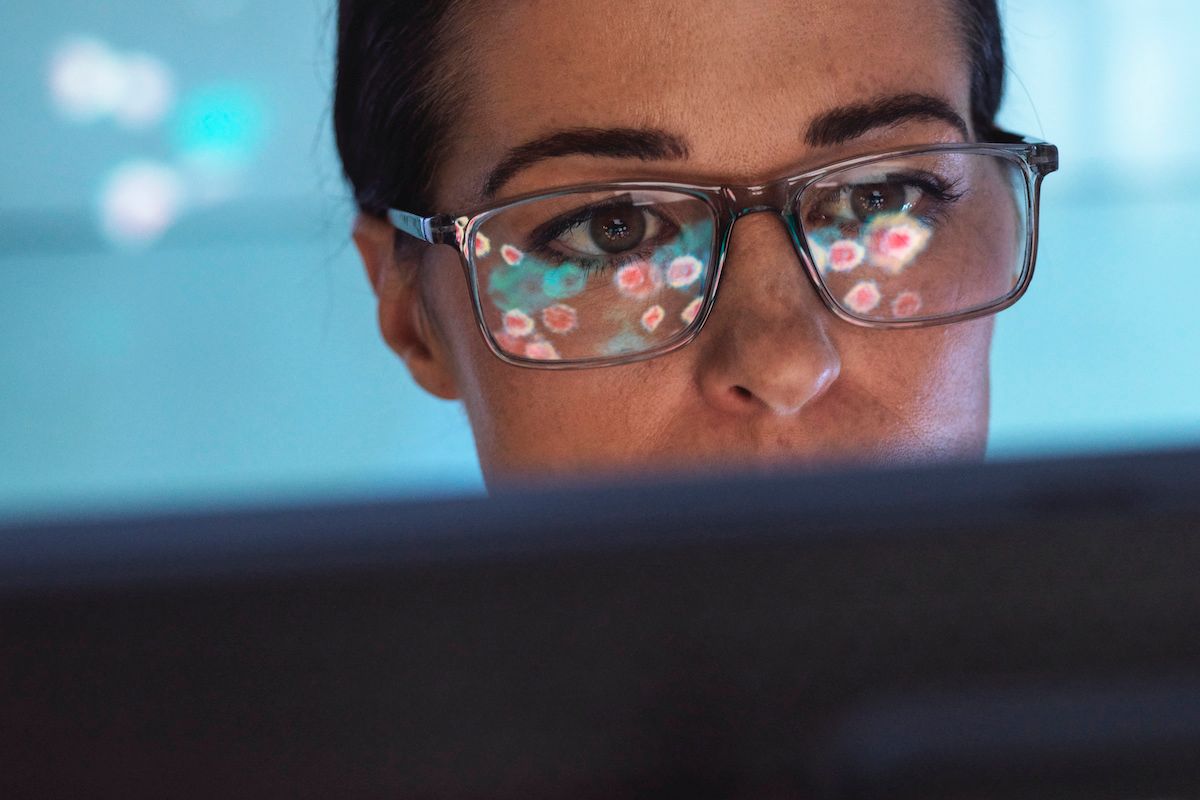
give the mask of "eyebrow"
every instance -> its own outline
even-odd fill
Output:
[[[482,196],[489,199],[510,179],[519,171],[539,161],[555,157],[580,154],[614,158],[636,158],[644,161],[659,160],[683,160],[689,156],[688,146],[682,138],[661,130],[630,128],[575,128],[554,133],[520,145],[508,151],[504,158],[490,171],[483,185]]]
[[[683,137],[659,129],[582,127],[558,131],[511,148],[485,178],[480,194],[483,199],[492,199],[502,186],[520,171],[542,160],[571,155],[587,155],[612,158],[634,158],[645,161],[687,159],[691,153]],[[822,113],[810,123],[803,139],[811,147],[824,147],[842,144],[875,129],[913,120],[941,121],[951,125],[966,139],[970,137],[967,124],[948,102],[932,95],[912,93],[879,98],[868,102],[838,107]]]
[[[879,98],[865,103],[850,105],[832,109],[821,114],[810,123],[804,137],[805,143],[813,147],[825,147],[838,145],[863,135],[871,130],[915,120],[941,121],[953,126],[966,140],[971,136],[966,122],[946,100],[930,95],[911,93]]]

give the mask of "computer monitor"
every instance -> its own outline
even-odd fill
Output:
[[[0,532],[0,796],[594,798],[899,798],[1200,797],[1200,450],[1129,456],[963,465],[505,493],[487,500],[361,504],[23,526]]]

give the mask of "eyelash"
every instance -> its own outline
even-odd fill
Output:
[[[535,229],[526,250],[550,265],[559,266],[569,262],[589,275],[618,270],[624,266],[650,258],[658,244],[679,235],[680,227],[675,222],[651,207],[642,207],[655,216],[664,228],[651,247],[643,246],[607,257],[563,252],[550,247],[553,242],[572,230],[590,223],[596,215],[612,208],[621,208],[628,204],[617,202],[606,202],[576,209]],[[958,189],[960,180],[947,181],[934,174],[925,172],[905,175],[887,175],[878,183],[895,184],[916,188],[924,199],[932,200],[918,217],[931,226],[940,220],[948,207],[963,197],[965,192]],[[815,208],[819,208],[829,200],[835,200],[854,189],[856,185],[870,185],[865,183],[845,186],[818,198]]]
[[[918,175],[900,176],[904,181],[905,185],[912,185],[919,189],[925,198],[932,198],[933,206],[922,220],[928,222],[933,222],[940,218],[947,207],[955,203],[965,195],[965,191],[960,189],[961,181],[956,179],[948,181],[932,173],[922,173]]]
[[[590,223],[595,216],[611,208],[622,208],[627,204],[616,202],[607,202],[580,208],[542,225],[534,231],[527,249],[540,259],[557,266],[569,261],[575,266],[590,274],[619,269],[624,266],[649,258],[657,245],[678,235],[681,227],[672,220],[648,206],[643,207],[649,213],[654,215],[664,228],[651,247],[643,246],[627,252],[615,254],[608,258],[576,253],[566,253],[550,248],[550,244],[572,230]]]
[[[932,207],[927,208],[918,217],[921,221],[932,225],[941,219],[946,209],[964,196],[965,191],[959,190],[960,180],[947,181],[933,173],[924,172],[911,174],[889,175],[874,183],[894,185],[898,184],[904,187],[915,187],[921,194],[921,199],[932,199]],[[819,196],[813,206],[817,209],[821,208],[830,200],[836,200],[853,191],[856,187],[872,185],[872,182],[864,181],[857,184],[850,184],[825,193]],[[814,220],[807,218],[804,223],[812,224]]]
[[[630,251],[626,253],[614,254],[611,258],[605,259],[593,256],[587,256],[581,257],[550,250],[538,254],[538,258],[555,267],[568,263],[585,273],[588,277],[618,270],[627,265],[649,260],[654,253],[653,249]]]

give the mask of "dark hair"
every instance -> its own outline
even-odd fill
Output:
[[[971,72],[971,122],[977,136],[983,140],[1011,138],[996,127],[995,121],[1004,93],[1006,70],[1003,34],[996,0],[958,0],[962,14],[961,20]]]
[[[335,135],[345,174],[361,211],[379,216],[392,206],[422,213],[433,213],[431,195],[452,115],[454,79],[440,55],[449,43],[453,13],[460,0],[339,0],[337,67],[334,113]],[[1003,39],[996,0],[957,0],[962,11],[961,22],[971,70],[971,121],[978,136],[985,140],[999,134],[994,121],[1003,94],[1005,71]]]

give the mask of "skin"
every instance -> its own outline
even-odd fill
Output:
[[[378,298],[380,330],[422,387],[441,398],[462,400],[472,425],[485,478],[492,487],[511,482],[663,470],[762,469],[982,457],[988,429],[990,318],[923,329],[875,331],[840,321],[821,303],[777,215],[761,213],[740,218],[734,229],[716,305],[699,337],[681,350],[645,362],[609,368],[554,372],[508,366],[490,354],[475,322],[457,252],[451,247],[408,243],[396,251],[390,224],[360,216],[354,238]],[[573,155],[541,161],[519,172],[498,191],[497,199],[590,181],[648,179],[745,185],[874,150],[963,139],[953,125],[931,120],[905,121],[835,147],[810,148],[802,135],[811,120],[832,107],[915,91],[941,98],[969,121],[969,76],[950,3],[923,3],[918,14],[909,0],[757,0],[730,8],[717,0],[637,0],[614,5],[583,0],[484,3],[455,22],[465,60],[450,65],[470,93],[434,188],[437,211],[456,212],[477,207],[483,179],[511,147],[561,129],[581,127],[651,127],[686,137],[689,158],[657,161]]]

